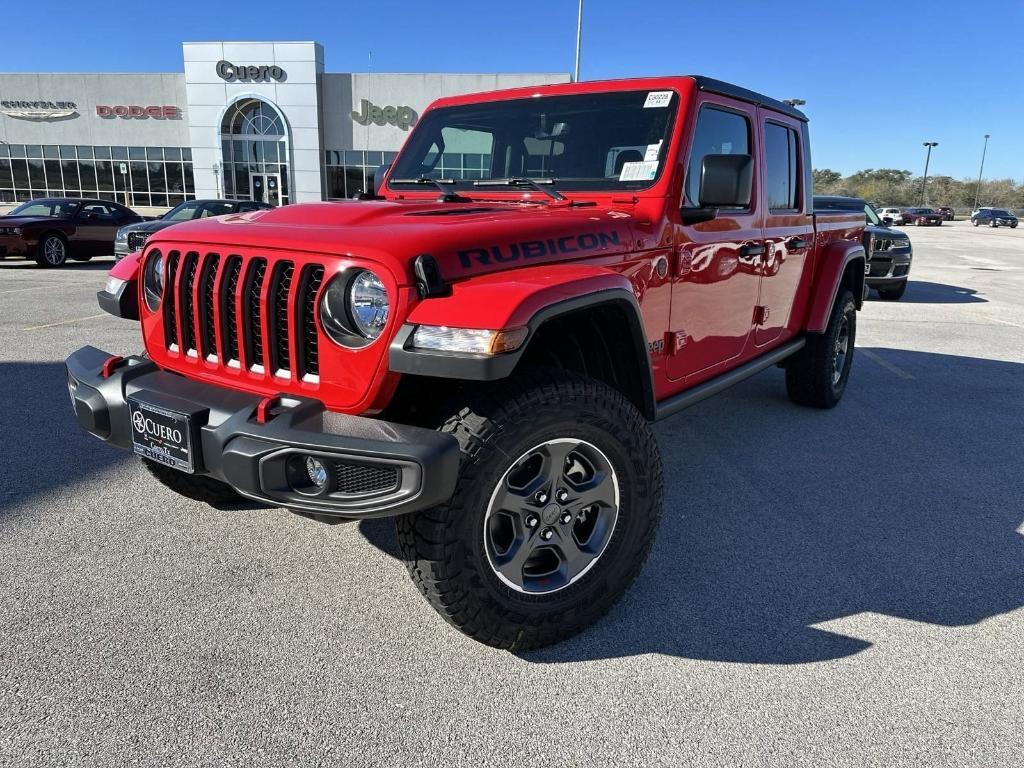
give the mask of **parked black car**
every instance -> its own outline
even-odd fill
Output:
[[[872,206],[860,198],[831,196],[814,196],[814,210],[864,211],[866,221],[863,240],[868,260],[866,279],[867,286],[876,290],[883,300],[900,300],[906,291],[912,259],[912,247],[908,234],[884,224]]]
[[[77,198],[48,198],[29,201],[0,217],[0,258],[21,257],[33,259],[42,267],[59,267],[69,259],[87,261],[94,256],[110,255],[113,251],[116,232],[123,226],[144,221],[143,217],[117,203],[105,200]]]
[[[141,249],[150,235],[174,224],[195,219],[273,208],[270,204],[255,201],[241,200],[206,199],[204,200],[191,200],[180,204],[166,213],[158,219],[123,227],[117,231],[114,250],[115,258],[119,260],[129,253]]]
[[[1001,226],[1008,226],[1012,228],[1016,228],[1018,224],[1018,220],[1016,216],[1007,210],[1003,209],[987,207],[982,207],[975,211],[971,217],[971,221],[974,226],[978,226],[984,224],[994,228]]]

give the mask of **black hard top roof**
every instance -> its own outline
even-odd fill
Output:
[[[790,116],[807,123],[808,119],[804,113],[792,106],[754,91],[749,90],[720,80],[694,74],[692,77],[700,90],[725,96],[768,108]]]

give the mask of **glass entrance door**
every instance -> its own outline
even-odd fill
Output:
[[[280,205],[281,201],[280,174],[264,174],[252,173],[250,176],[250,196],[252,200],[259,202],[267,203],[274,206]]]

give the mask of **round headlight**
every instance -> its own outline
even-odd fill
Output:
[[[348,271],[337,275],[328,285],[323,294],[320,309],[320,319],[325,330],[334,341],[345,347],[356,348],[364,346],[379,337],[387,323],[390,307],[387,291],[380,279],[373,272],[362,270],[356,272]]]
[[[349,292],[349,305],[356,330],[369,339],[374,339],[379,336],[386,324],[390,309],[386,288],[376,275],[368,271],[363,271],[353,279]]]
[[[151,312],[157,311],[164,292],[164,259],[162,253],[153,250],[146,261],[143,277],[143,285],[146,304]]]

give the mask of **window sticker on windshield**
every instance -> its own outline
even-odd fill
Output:
[[[644,162],[656,162],[658,161],[662,144],[662,140],[660,140],[655,144],[647,145],[644,157]]]
[[[619,181],[642,181],[653,180],[657,173],[659,163],[656,161],[651,162],[646,161],[642,162],[625,162],[620,173]]]
[[[672,95],[672,91],[655,91],[648,93],[643,108],[662,108],[668,106],[671,100]]]

